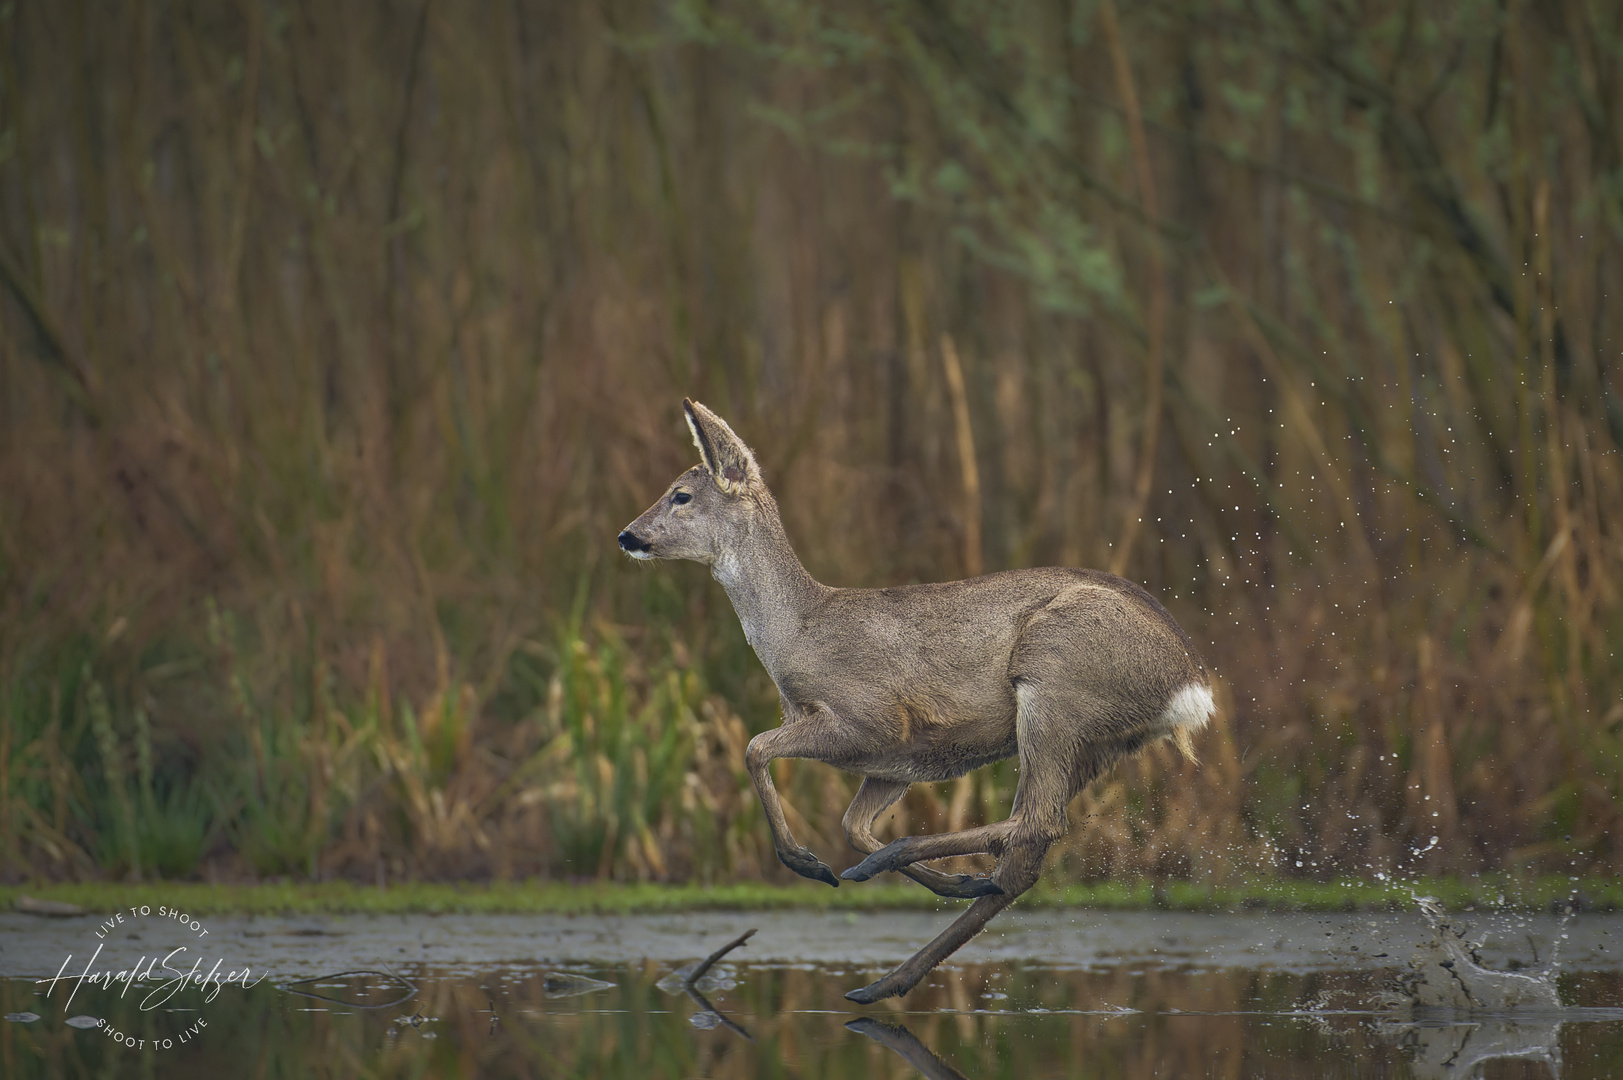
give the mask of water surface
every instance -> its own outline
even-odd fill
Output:
[[[1036,912],[1008,914],[902,1001],[855,1008],[841,996],[901,959],[947,921],[946,913],[707,913],[644,917],[460,917],[210,918],[202,935],[173,921],[127,913],[123,923],[0,915],[0,1012],[40,1017],[0,1023],[0,1074],[19,1077],[232,1074],[252,1060],[265,1075],[665,1077],[1372,1077],[1623,1076],[1623,917],[1583,914],[1569,921],[1480,915],[1474,929],[1491,931],[1482,959],[1492,969],[1531,964],[1562,942],[1561,1010],[1480,1015],[1407,1014],[1392,1008],[1391,986],[1432,934],[1421,916]],[[220,964],[213,986],[188,984],[159,1004],[141,1007],[163,983],[69,984],[94,954],[93,971],[139,970],[143,957]],[[750,926],[759,932],[688,990],[672,974]],[[248,989],[226,977],[247,970]]]

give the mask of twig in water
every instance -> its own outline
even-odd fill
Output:
[[[687,989],[693,987],[713,965],[733,950],[744,945],[758,930],[753,927],[718,949],[697,965],[683,977],[683,987]]]
[[[663,990],[670,992],[680,989],[702,1010],[691,1019],[695,1026],[709,1028],[722,1025],[753,1043],[753,1036],[745,1029],[725,1016],[710,1003],[698,989],[697,984],[714,965],[729,953],[745,944],[758,930],[751,928],[689,968],[680,968],[656,984]]]
[[[730,1019],[713,1006],[703,994],[690,984],[685,984],[683,989],[686,994],[702,1011],[692,1019],[696,1026],[712,1027],[718,1023],[753,1043],[753,1036],[744,1028]],[[715,1017],[715,1023],[700,1024],[699,1017]]]

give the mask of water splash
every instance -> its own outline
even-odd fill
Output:
[[[1540,967],[1501,971],[1483,966],[1479,951],[1485,942],[1470,940],[1465,929],[1456,927],[1436,899],[1411,893],[1433,934],[1420,947],[1384,1002],[1396,1019],[1377,1024],[1377,1031],[1403,1044],[1415,1076],[1426,1080],[1475,1076],[1488,1062],[1509,1059],[1544,1063],[1555,1078],[1561,1077],[1560,1035],[1563,1011],[1556,984],[1561,933],[1548,961]]]
[[[1559,938],[1548,962],[1541,967],[1518,970],[1498,970],[1484,967],[1478,951],[1483,943],[1470,941],[1465,930],[1455,927],[1435,898],[1414,896],[1420,910],[1432,930],[1432,938],[1421,946],[1398,984],[1399,1006],[1407,1005],[1413,1015],[1442,1012],[1461,1013],[1492,1013],[1538,1011],[1555,1012],[1562,1008],[1556,984],[1559,961]]]

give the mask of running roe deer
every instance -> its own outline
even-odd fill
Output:
[[[847,840],[867,857],[840,876],[857,882],[894,869],[943,896],[975,900],[951,926],[901,966],[846,997],[863,1004],[903,994],[1037,881],[1047,849],[1065,832],[1068,801],[1101,771],[1153,741],[1167,737],[1192,760],[1192,736],[1215,712],[1207,673],[1189,638],[1160,604],[1137,585],[1101,571],[1061,568],[1013,570],[955,582],[876,589],[835,589],[816,582],[797,560],[752,453],[725,422],[701,404],[684,399],[684,413],[703,462],[679,476],[662,497],[617,537],[622,549],[637,559],[688,559],[708,565],[733,602],[748,640],[780,691],[784,723],[751,739],[745,756],[781,861],[800,875],[839,886],[832,869],[792,836],[768,767],[775,758],[815,759],[864,778],[843,820]],[[943,781],[1018,754],[1020,777],[1007,820],[942,835],[904,837],[881,846],[872,824],[916,782]],[[945,856],[991,852],[998,860],[990,876],[948,875],[918,864]]]

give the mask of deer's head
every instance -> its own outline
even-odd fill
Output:
[[[685,559],[715,566],[747,536],[763,513],[770,513],[771,501],[752,452],[722,419],[699,403],[684,398],[684,413],[702,462],[680,475],[648,510],[618,534],[620,548],[636,559]]]

